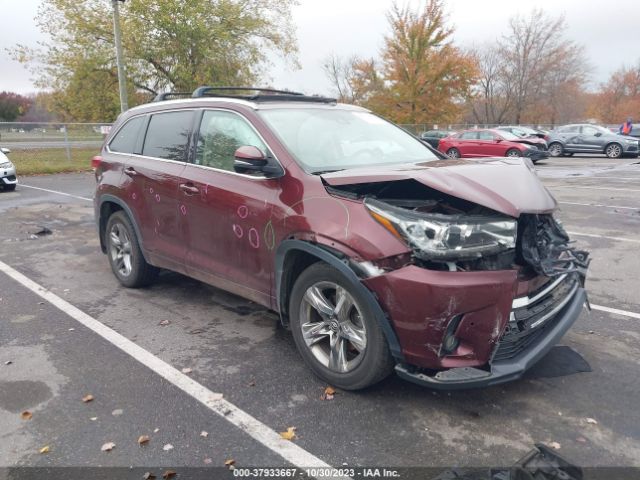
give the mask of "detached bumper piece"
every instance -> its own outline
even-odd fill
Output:
[[[474,388],[490,386],[518,379],[530,368],[548,353],[551,348],[561,339],[579,316],[587,297],[578,273],[570,273],[558,278],[530,296],[518,298],[514,300],[509,323],[497,345],[492,359],[485,368],[460,367],[436,372],[426,371],[402,364],[396,365],[396,371],[399,376],[409,381],[435,389],[449,390]]]
[[[432,480],[584,480],[583,472],[581,468],[572,464],[544,445],[539,443],[533,449],[511,467],[482,470],[449,470],[437,476]]]

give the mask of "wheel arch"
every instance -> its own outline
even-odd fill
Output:
[[[611,140],[605,144],[603,149],[603,153],[606,154],[608,147],[615,144],[615,145],[619,146],[621,151],[620,156],[621,157],[625,154],[624,149],[624,147],[621,142],[620,142],[616,140]]]
[[[374,313],[375,317],[383,332],[388,343],[391,354],[398,361],[404,361],[403,356],[399,342],[391,323],[380,306],[373,293],[363,285],[358,276],[351,266],[348,258],[339,251],[327,247],[301,240],[292,239],[283,241],[277,248],[275,258],[275,275],[277,308],[282,324],[286,326],[289,324],[288,311],[288,304],[292,287],[298,275],[309,266],[318,262],[323,262],[329,264],[343,274],[349,283],[361,293]]]
[[[143,244],[143,240],[137,222],[133,213],[129,206],[119,198],[109,194],[105,194],[100,197],[97,213],[98,215],[98,227],[101,251],[106,254],[106,247],[105,236],[107,223],[111,215],[118,211],[123,211],[127,216],[133,225],[139,246],[144,258],[148,262]]]

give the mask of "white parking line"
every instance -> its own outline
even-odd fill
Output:
[[[636,210],[640,210],[640,207],[633,207],[613,205],[597,204],[590,203],[568,202],[560,201],[557,203],[562,204],[572,205],[585,206],[593,207],[614,208],[623,209]]]
[[[113,330],[25,276],[0,260],[0,271],[30,290],[62,311],[168,381],[253,438],[264,446],[299,468],[312,467],[327,469],[333,468],[294,443],[284,439],[275,431],[223,398],[221,394],[213,392],[130,340]]]
[[[597,310],[619,315],[626,316],[637,319],[640,319],[640,314],[638,313],[612,308],[598,305],[590,305],[593,310]]]
[[[52,190],[47,189],[23,184],[19,184],[20,187],[30,188],[33,189],[47,192],[65,196],[74,198],[91,202],[93,202],[93,199],[85,197],[75,195],[63,192]]]
[[[593,234],[579,232],[571,231],[567,231],[568,234],[572,235],[588,237],[595,238],[600,238],[613,240],[618,241],[636,243],[640,243],[640,240],[620,237],[609,236],[605,235]]]
[[[599,187],[585,186],[563,185],[554,185],[549,188],[563,188],[578,189],[601,190],[621,191],[640,192],[640,189],[616,188],[618,187]]]

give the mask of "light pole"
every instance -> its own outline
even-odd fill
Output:
[[[125,112],[128,108],[128,107],[125,72],[123,61],[119,12],[119,2],[124,3],[125,0],[112,0],[113,12],[114,33],[115,41],[116,57],[120,100],[121,108],[121,112]]]

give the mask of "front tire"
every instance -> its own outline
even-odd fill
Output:
[[[623,149],[621,145],[616,143],[612,143],[608,145],[607,145],[605,149],[605,153],[608,158],[616,159],[621,157],[623,153]]]
[[[122,285],[129,288],[137,288],[145,286],[153,282],[157,273],[157,269],[146,262],[143,255],[133,226],[127,215],[121,210],[111,215],[107,223],[105,234],[105,242],[109,260],[113,273]]]
[[[548,148],[548,152],[551,157],[558,157],[562,156],[564,152],[564,148],[561,144],[557,142],[554,142],[550,144]]]
[[[345,276],[336,269],[325,263],[315,263],[306,269],[298,278],[291,291],[289,312],[291,327],[296,345],[305,362],[315,374],[332,385],[347,390],[363,389],[380,381],[391,373],[394,363],[385,337],[365,296],[347,280]]]

